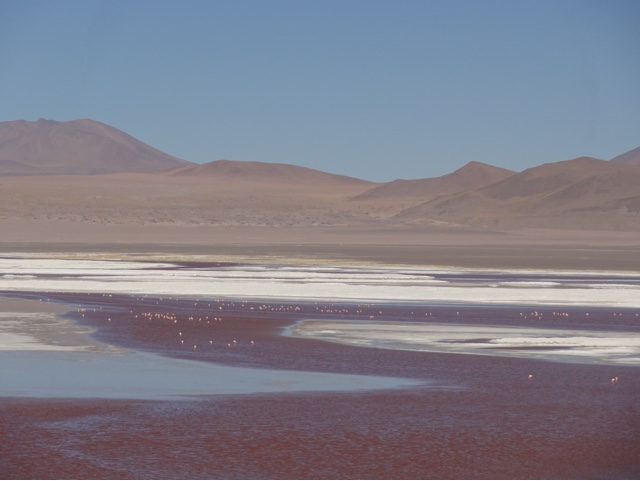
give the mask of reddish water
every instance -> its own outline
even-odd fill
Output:
[[[118,345],[233,365],[387,375],[431,379],[459,388],[347,393],[227,396],[189,401],[137,401],[1,399],[0,404],[0,472],[3,478],[281,478],[415,478],[640,478],[640,368],[581,364],[565,364],[523,359],[367,349],[278,336],[278,330],[303,317],[334,316],[377,316],[387,319],[416,318],[430,312],[438,322],[513,324],[522,308],[324,305],[312,304],[273,304],[260,310],[261,303],[162,300],[133,298],[59,295],[60,300],[80,302],[98,309],[83,321],[98,327],[98,338]],[[535,308],[549,315],[527,324],[638,331],[636,313],[628,311],[591,310],[589,317],[581,309],[565,310],[569,315],[553,318],[551,309]],[[620,376],[617,385],[610,382],[612,376]]]

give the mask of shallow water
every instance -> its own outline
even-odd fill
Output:
[[[94,341],[141,354],[145,359],[172,358],[190,366],[219,363],[237,368],[286,369],[305,379],[305,371],[412,379],[426,384],[408,388],[353,392],[275,393],[206,396],[193,400],[138,400],[1,398],[2,449],[0,471],[10,478],[240,478],[501,479],[640,478],[640,369],[630,357],[621,363],[614,352],[597,353],[607,339],[634,342],[640,335],[639,310],[629,294],[609,296],[606,306],[581,305],[574,291],[611,293],[618,289],[613,284],[637,284],[633,278],[571,276],[553,280],[564,287],[530,286],[531,282],[549,282],[549,276],[504,277],[462,274],[447,272],[448,279],[430,279],[457,283],[463,289],[487,282],[508,282],[502,289],[522,290],[533,298],[537,289],[555,289],[572,301],[568,304],[464,304],[448,301],[359,301],[250,299],[215,295],[184,298],[140,294],[48,292],[46,298],[77,306],[68,317],[95,331]],[[573,345],[567,354],[539,348],[544,339],[576,340],[587,337],[594,340],[593,346]],[[307,318],[319,322],[320,337],[293,338],[283,335]],[[360,344],[327,342],[328,335],[346,334]],[[417,344],[447,349],[415,350]],[[490,349],[485,347],[493,338],[501,341]],[[578,287],[586,283],[607,288]],[[43,293],[21,295],[39,299]],[[576,353],[591,353],[588,361]],[[399,339],[413,331],[413,339]],[[557,363],[558,356],[574,356]],[[628,299],[619,306],[616,299]]]
[[[52,398],[148,399],[152,400],[185,399],[196,396],[285,392],[348,391],[388,389],[425,385],[416,381],[382,377],[259,369],[223,366],[183,359],[173,359],[153,354],[130,351],[115,354],[76,352],[58,352],[28,351],[12,352],[0,351],[0,363],[4,366],[0,378],[2,396]]]
[[[236,367],[160,355],[163,351],[156,348],[157,354],[133,348],[121,348],[112,343],[95,340],[90,334],[101,329],[62,318],[52,312],[5,312],[0,312],[0,388],[1,396],[26,397],[50,397],[121,399],[170,399],[229,394],[300,391],[304,392],[388,389],[427,384],[416,380],[376,376]],[[107,323],[118,323],[125,311],[115,303],[103,311]],[[79,322],[94,315],[100,318],[92,309],[78,308],[72,312]],[[180,346],[197,354],[198,344],[184,344],[186,337],[179,332]],[[213,348],[213,344],[199,342],[199,349]],[[0,297],[0,309],[11,304]],[[28,307],[48,304],[31,301]],[[238,347],[236,338],[228,346]],[[252,340],[249,344],[253,350],[258,348]],[[20,304],[13,302],[14,309]]]

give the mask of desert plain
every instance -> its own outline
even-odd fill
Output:
[[[519,173],[474,161],[452,168],[452,173],[434,178],[373,182],[292,165],[245,161],[215,161],[201,165],[171,157],[110,126],[88,119],[66,122],[41,119],[36,122],[17,121],[0,123],[0,243],[4,249],[71,252],[112,251],[194,253],[218,255],[256,255],[429,265],[638,270],[640,220],[640,147],[608,161],[586,157],[543,164]]]

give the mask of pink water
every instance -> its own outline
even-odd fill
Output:
[[[107,299],[84,295],[82,303],[97,306],[96,313],[83,321],[98,328],[96,337],[111,344],[173,356],[238,366],[394,376],[435,381],[440,387],[357,392],[297,393],[221,396],[175,401],[5,398],[0,401],[1,450],[0,469],[3,478],[187,478],[246,479],[351,478],[394,479],[457,478],[507,479],[640,478],[640,367],[550,362],[515,358],[402,351],[348,346],[307,339],[281,337],[279,331],[301,318],[323,316],[330,318],[355,317],[354,304],[271,304],[269,309],[258,310],[259,303],[204,300],[179,301],[117,296]],[[364,316],[376,315],[387,320],[412,318],[418,309],[428,309],[439,322],[511,324],[523,307],[369,305]],[[593,310],[588,318],[576,307],[566,317],[526,322],[531,325],[638,331],[634,311]],[[157,318],[159,313],[177,315],[181,337],[173,320]],[[223,320],[207,323],[205,317],[215,312]],[[185,349],[180,338],[202,349]],[[73,295],[60,295],[61,300],[79,302]]]

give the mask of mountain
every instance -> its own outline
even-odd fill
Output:
[[[511,176],[516,173],[510,170],[492,166],[481,162],[472,161],[452,173],[438,177],[410,180],[397,180],[377,186],[352,199],[352,200],[397,199],[406,199],[413,198],[425,201],[441,195],[483,187]]]
[[[165,171],[161,174],[173,176],[210,178],[228,181],[253,182],[268,182],[277,184],[288,183],[312,183],[325,184],[329,186],[335,183],[359,185],[360,186],[377,185],[371,182],[351,177],[334,174],[299,166],[289,164],[248,161],[218,160],[199,165],[197,164],[189,165]]]
[[[618,229],[640,230],[640,167],[615,163],[587,157],[547,164],[529,169],[482,188],[439,197],[404,211],[395,217],[396,221],[409,222],[430,222],[437,221],[468,225],[511,228],[520,227]]]
[[[38,173],[39,169],[36,167],[30,166],[26,164],[10,160],[0,159],[0,175],[33,175]]]
[[[0,122],[0,175],[90,174],[152,172],[174,167],[188,165],[188,162],[166,154],[146,144],[119,130],[102,123],[87,119],[64,122],[41,119],[35,122],[25,121]]]
[[[624,164],[631,165],[636,165],[640,166],[640,147],[636,148],[631,150],[627,152],[617,156],[612,159],[611,158],[611,162]]]
[[[116,225],[237,226],[335,226],[374,229],[412,228],[416,225],[432,224],[439,228],[464,225],[485,230],[519,229],[524,227],[622,231],[640,231],[640,147],[608,161],[587,157],[545,164],[518,173],[478,162],[471,162],[449,174],[433,178],[395,181],[381,184],[289,164],[220,160],[198,165],[167,155],[110,126],[87,119],[63,122],[42,119],[36,122],[18,121],[0,122],[0,220]]]

